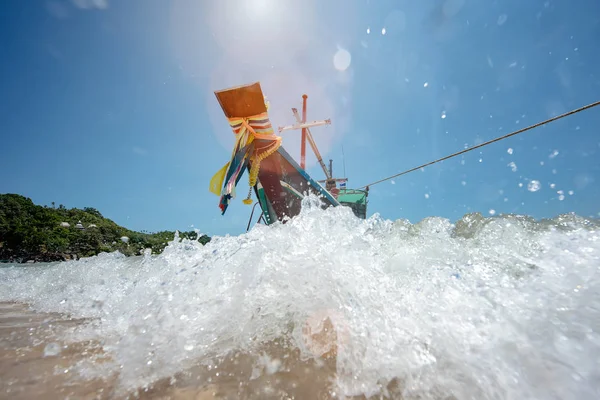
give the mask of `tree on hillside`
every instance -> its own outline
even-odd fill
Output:
[[[95,216],[99,218],[103,218],[102,214],[96,209],[91,207],[86,207],[82,210],[87,213]]]
[[[118,225],[110,219],[104,218],[100,212],[92,207],[67,209],[61,204],[58,209],[45,207],[36,205],[28,198],[14,194],[2,194],[0,198],[0,259],[51,261],[66,259],[72,256],[85,257],[95,255],[101,252],[119,251],[126,255],[138,254],[141,249],[151,248],[154,253],[160,253],[169,241],[173,240],[174,232],[165,231],[154,234],[132,231]],[[196,239],[197,234],[193,232],[183,232],[179,237]],[[202,236],[199,241],[204,244],[211,240],[208,236]],[[126,244],[120,239],[126,235],[130,240]],[[84,226],[79,229],[75,226],[80,220]],[[69,225],[61,225],[64,221]]]

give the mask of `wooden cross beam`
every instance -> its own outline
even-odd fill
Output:
[[[305,153],[306,141],[308,140],[327,177],[330,178],[329,174],[322,160],[315,143],[309,130],[310,127],[326,125],[332,124],[330,119],[320,121],[306,122],[307,103],[307,94],[302,95],[303,103],[302,117],[301,119],[298,113],[298,109],[292,108],[292,110],[297,121],[297,124],[288,126],[278,127],[279,133],[288,130],[302,129],[301,144],[301,156],[300,165],[302,169],[305,169]]]
[[[289,130],[294,130],[313,127],[316,126],[328,125],[331,124],[331,120],[327,118],[327,120],[308,122],[310,123],[302,123],[300,120],[297,124],[280,127],[278,127],[279,134],[280,133]],[[292,110],[296,110],[296,114],[297,112],[296,108]]]
[[[313,137],[309,128],[306,128],[306,138],[311,146],[312,149],[318,161],[322,168],[327,179],[331,179],[331,174],[324,163]],[[292,108],[293,113],[297,121],[300,122],[301,120],[300,116],[296,108]],[[332,121],[328,119],[323,122],[328,122],[329,125]]]

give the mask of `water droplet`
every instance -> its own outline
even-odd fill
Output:
[[[461,185],[464,186],[466,186],[467,182],[465,181],[461,181]]]
[[[441,118],[444,119],[446,118],[446,112],[444,111],[442,111]]]
[[[539,181],[535,180],[533,180],[529,182],[528,186],[528,190],[531,192],[535,192],[541,189],[541,185]]]
[[[569,190],[568,193],[569,195],[573,195],[574,193],[574,191],[573,190]]]
[[[519,183],[518,185],[519,187],[523,187],[523,183]]]
[[[381,31],[382,35],[385,35],[386,33],[386,28],[385,27],[381,29],[383,30]]]
[[[429,195],[429,194],[426,193],[424,196],[427,200],[430,196]]]
[[[496,212],[494,209],[490,209],[489,212],[489,214],[493,216],[494,214],[495,216]]]
[[[513,149],[512,148],[508,148],[507,153],[509,154],[513,154]]]
[[[497,25],[499,26],[502,26],[507,20],[507,16],[506,14],[502,14],[498,17],[497,21]]]
[[[517,172],[518,169],[517,168],[516,164],[513,162],[512,162],[507,165],[508,166],[510,167],[512,172]]]
[[[554,189],[556,186],[554,183],[551,183],[550,186],[550,188]]]
[[[391,180],[391,184],[394,185],[395,185],[395,181],[393,180]]]
[[[556,157],[559,153],[559,151],[558,150],[554,150],[549,156],[550,159],[551,157],[551,159]]]
[[[423,86],[426,88],[427,86],[428,88],[428,82],[425,82]]]
[[[370,28],[367,28],[367,29],[366,33],[369,34],[370,34]]]
[[[57,343],[53,342],[48,344],[47,344],[44,349],[44,357],[54,356],[58,355],[61,351],[61,346]]]

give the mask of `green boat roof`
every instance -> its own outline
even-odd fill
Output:
[[[366,204],[367,198],[367,192],[362,190],[350,189],[341,189],[338,195],[338,201],[343,203]]]

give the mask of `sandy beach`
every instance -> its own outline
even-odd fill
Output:
[[[299,351],[291,349],[282,343],[270,343],[259,358],[253,355],[239,353],[207,365],[201,363],[170,378],[158,381],[150,388],[140,388],[137,393],[123,393],[118,386],[118,376],[114,375],[100,379],[87,379],[78,373],[76,366],[81,363],[101,363],[111,358],[102,351],[98,343],[88,342],[67,343],[63,339],[65,332],[85,322],[58,314],[32,312],[25,304],[0,302],[0,398],[14,400],[39,398],[50,399],[156,399],[167,400],[242,399],[324,399],[339,398],[331,386],[335,373],[335,349],[326,353],[322,359],[303,361],[299,359]],[[318,340],[326,337],[321,333],[313,337]]]

